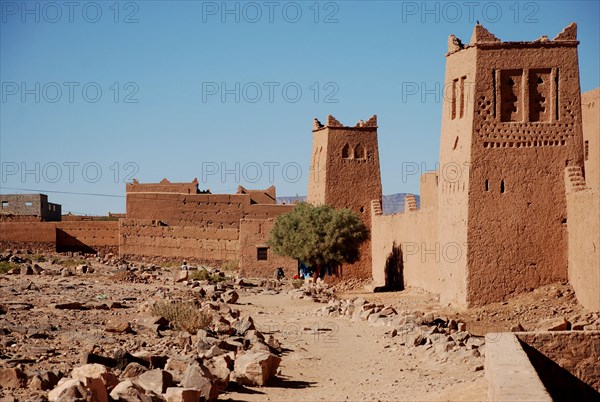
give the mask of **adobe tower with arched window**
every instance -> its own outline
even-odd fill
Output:
[[[315,119],[313,128],[312,157],[309,179],[307,201],[315,205],[327,204],[336,208],[349,208],[356,212],[371,230],[371,200],[382,200],[382,193],[377,134],[377,119],[375,115],[365,122],[361,121],[354,127],[344,126],[332,116],[328,116],[325,126]],[[351,277],[365,279],[371,278],[371,244],[368,240],[360,248],[361,257],[359,261],[351,265],[342,267],[342,276],[346,278]]]

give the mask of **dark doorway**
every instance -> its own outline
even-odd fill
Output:
[[[382,286],[375,288],[374,292],[399,291],[404,290],[403,261],[403,253],[400,245],[396,245],[394,241],[391,252],[386,259],[385,270],[385,286]]]

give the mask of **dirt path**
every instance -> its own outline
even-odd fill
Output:
[[[345,318],[328,318],[316,316],[314,312],[320,305],[308,301],[292,300],[290,295],[283,293],[278,295],[251,295],[243,297],[239,301],[241,310],[254,318],[257,328],[264,333],[272,332],[280,341],[285,350],[278,380],[269,387],[257,388],[242,388],[222,395],[221,399],[257,401],[262,400],[325,401],[354,400],[483,400],[487,398],[483,371],[475,371],[475,366],[483,364],[483,360],[453,354],[440,358],[430,349],[402,346],[400,337],[390,338],[386,334],[388,327],[373,327],[364,322],[353,322]]]

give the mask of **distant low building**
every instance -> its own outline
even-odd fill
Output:
[[[22,220],[57,221],[61,221],[61,205],[59,204],[48,202],[48,196],[44,194],[0,194],[0,214],[3,220]]]

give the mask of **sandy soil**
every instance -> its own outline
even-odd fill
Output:
[[[353,322],[345,318],[327,318],[315,316],[315,310],[319,305],[309,301],[292,300],[288,294],[270,295],[243,296],[239,302],[243,304],[240,308],[254,317],[258,329],[266,332],[270,329],[281,342],[286,351],[280,368],[281,372],[278,380],[271,387],[238,389],[224,394],[221,399],[258,401],[263,400],[326,401],[363,400],[483,400],[487,398],[483,371],[475,371],[475,367],[483,364],[483,358],[463,357],[451,354],[449,358],[438,358],[431,349],[401,346],[399,337],[391,338],[385,334],[390,330],[385,327],[373,327],[364,322]]]

